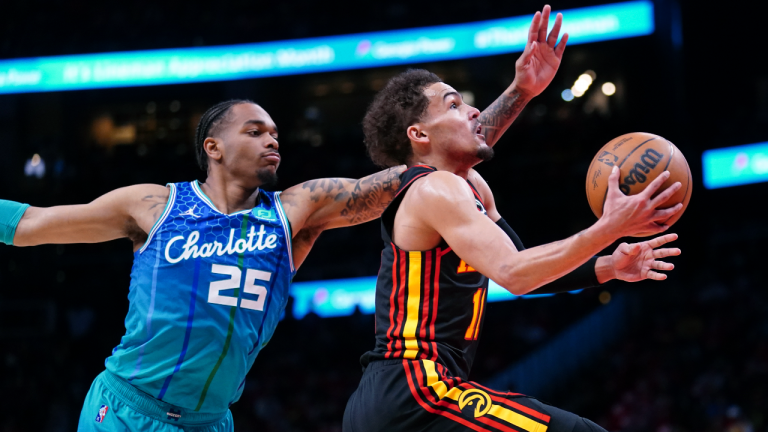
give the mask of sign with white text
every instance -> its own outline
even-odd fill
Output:
[[[159,85],[246,79],[285,75],[323,72],[469,58],[523,51],[526,41],[531,15],[487,21],[401,30],[237,45],[75,55],[5,60],[0,60],[0,94]],[[650,1],[634,1],[560,11],[564,14],[563,32],[569,32],[569,45],[648,35],[654,32],[653,6]]]

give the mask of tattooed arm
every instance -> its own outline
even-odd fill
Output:
[[[489,146],[494,146],[499,139],[507,130],[530,100],[530,98],[522,96],[513,83],[505,92],[501,95],[487,108],[482,112],[479,118],[480,123],[483,125],[482,132],[485,136],[486,142]]]
[[[169,192],[167,188],[159,185],[136,185],[118,189],[101,196],[89,204],[60,206],[46,208],[36,207],[29,207],[19,223],[14,238],[14,246],[31,246],[45,244],[95,243],[126,237],[134,242],[134,250],[138,250],[146,240],[148,233],[163,211],[168,200]]]
[[[568,33],[564,34],[559,44],[556,44],[562,23],[562,15],[558,13],[552,30],[548,37],[546,32],[551,10],[550,6],[545,6],[542,12],[536,12],[530,26],[526,48],[516,63],[516,73],[514,81],[504,93],[481,114],[479,120],[482,125],[487,144],[493,146],[518,116],[528,102],[543,91],[553,79],[559,67],[568,37]]]
[[[302,263],[317,238],[324,230],[360,224],[378,218],[392,199],[400,184],[399,176],[405,169],[405,165],[387,169],[358,180],[341,178],[330,178],[311,180],[289,188],[281,194],[281,199],[291,226],[293,237],[293,257],[296,268]]]

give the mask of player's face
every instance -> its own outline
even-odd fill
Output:
[[[425,118],[422,123],[430,141],[431,150],[447,154],[449,157],[472,161],[473,164],[490,158],[493,153],[492,149],[487,145],[478,120],[481,111],[463,102],[461,95],[453,88],[445,83],[439,82],[428,86],[424,91],[430,101]]]
[[[276,172],[281,160],[279,149],[277,127],[267,112],[259,106],[254,104],[240,104],[231,108],[231,120],[222,132],[221,137],[224,143],[222,150],[224,163],[230,173],[239,178],[257,178],[261,185],[275,182],[277,178]]]

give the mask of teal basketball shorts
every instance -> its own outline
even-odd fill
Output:
[[[218,414],[204,414],[186,410],[163,402],[137,389],[124,380],[105,370],[94,381],[86,397],[80,416],[78,432],[116,432],[139,431],[175,432],[182,431],[207,432],[233,432],[233,419],[230,411]]]

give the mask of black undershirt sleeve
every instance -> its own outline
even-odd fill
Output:
[[[595,272],[595,267],[598,257],[595,256],[568,274],[531,292],[531,294],[537,294],[558,293],[593,287],[600,285]],[[518,251],[523,251],[525,248],[519,237],[504,219],[500,218],[496,223],[511,239]]]

